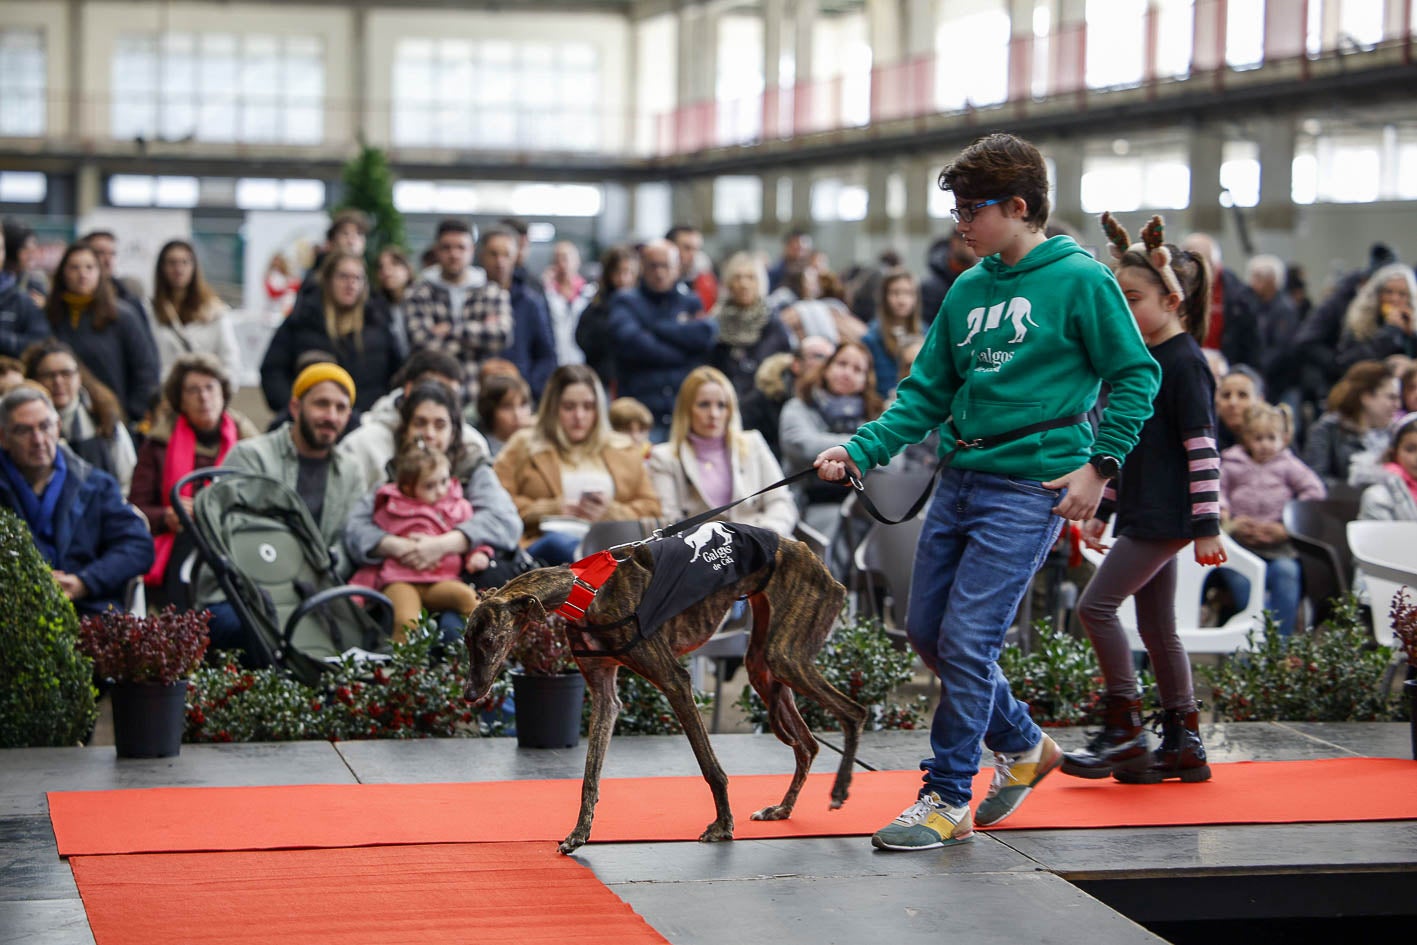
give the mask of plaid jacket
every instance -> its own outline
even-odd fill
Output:
[[[466,393],[469,398],[475,397],[478,390],[478,368],[483,360],[500,355],[509,347],[512,338],[513,320],[510,292],[491,282],[468,290],[461,312],[455,315],[450,309],[451,297],[446,289],[428,280],[422,280],[415,284],[403,301],[402,307],[412,350],[435,349],[446,352],[459,360],[467,376]]]

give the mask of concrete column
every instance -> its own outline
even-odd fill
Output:
[[[927,158],[911,158],[903,161],[901,169],[906,199],[905,203],[904,230],[908,237],[924,237],[930,234],[934,225],[928,211],[931,189],[936,188],[940,166]]]
[[[1059,94],[1079,91],[1085,88],[1086,54],[1086,31],[1085,0],[1055,0],[1050,41],[1050,73],[1049,94]]]
[[[902,28],[903,32],[901,47],[904,55],[911,58],[934,53],[934,43],[937,24],[937,3],[932,0],[903,0]]]
[[[775,173],[764,173],[760,175],[761,199],[761,205],[760,218],[757,226],[758,232],[773,234],[777,233],[780,227],[778,201],[778,187],[779,175]]]
[[[92,136],[92,129],[86,127],[87,116],[83,108],[83,67],[85,60],[82,41],[83,31],[83,0],[68,0],[65,12],[68,52],[66,96],[63,103],[67,136],[73,141],[79,141]]]
[[[1192,62],[1192,72],[1205,73],[1216,71],[1225,65],[1226,25],[1226,5],[1217,3],[1197,3],[1194,8]]]
[[[1081,205],[1081,180],[1083,172],[1083,153],[1081,142],[1076,140],[1064,140],[1047,149],[1048,156],[1052,158],[1055,177],[1055,203],[1050,218],[1064,222],[1085,231],[1087,221]]]
[[[811,211],[811,193],[812,173],[804,170],[795,170],[789,176],[791,184],[791,210],[789,218],[791,228],[811,229],[813,222]]]
[[[1281,60],[1295,58],[1305,53],[1307,25],[1303,18],[1295,14],[1294,5],[1276,2],[1266,2],[1263,17],[1264,28],[1263,39],[1263,55],[1266,60]]]
[[[1033,20],[1035,0],[1008,0],[1007,11],[1010,18],[1011,34],[1009,52],[1007,100],[1014,101],[1026,101],[1032,97],[1035,39],[1033,29]]]
[[[367,23],[368,19],[368,8],[360,3],[351,8],[351,55],[354,65],[351,78],[353,84],[350,107],[349,127],[353,141],[366,144],[366,128],[368,120],[369,92],[369,55]]]
[[[1254,123],[1261,161],[1260,200],[1255,210],[1255,221],[1258,229],[1292,232],[1296,224],[1296,209],[1292,200],[1292,168],[1295,146],[1296,122],[1291,116]]]
[[[695,102],[696,97],[696,81],[695,72],[703,37],[699,32],[702,9],[692,6],[685,6],[678,12],[677,21],[676,91],[675,104],[678,109]]]
[[[79,165],[75,174],[75,202],[74,213],[76,218],[83,218],[102,205],[102,179],[98,166],[90,161]]]
[[[866,162],[865,177],[868,200],[867,212],[864,229],[866,233],[873,235],[884,235],[890,232],[891,219],[887,207],[889,180],[892,168],[892,161],[879,159]]]
[[[1223,137],[1219,130],[1211,127],[1192,129],[1188,143],[1188,161],[1191,170],[1189,219],[1192,230],[1210,233],[1218,237],[1223,225],[1223,209],[1219,202],[1220,191],[1219,174],[1222,161]]]
[[[793,131],[799,134],[816,127],[815,118],[820,106],[815,100],[819,92],[813,87],[814,71],[813,39],[817,9],[817,0],[795,0],[793,11],[792,29],[795,69],[795,84],[791,109]],[[794,208],[799,203],[794,188]]]

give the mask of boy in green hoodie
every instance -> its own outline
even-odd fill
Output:
[[[907,620],[911,645],[942,682],[919,799],[872,837],[874,847],[890,850],[930,849],[970,840],[974,827],[997,824],[1014,811],[1038,782],[1062,763],[1062,751],[1030,718],[1027,705],[1014,697],[996,662],[1018,605],[1065,520],[1089,520],[1151,412],[1160,377],[1112,274],[1067,236],[1044,237],[1049,207],[1045,161],[1035,146],[1010,134],[992,134],[973,143],[940,175],[939,185],[955,194],[957,231],[982,261],[954,282],[891,409],[815,460],[821,479],[834,480],[877,466],[939,428],[942,454],[951,456],[929,508],[916,551]],[[969,806],[981,739],[995,755],[993,786],[972,817]],[[1095,435],[1086,418],[1105,380],[1110,386],[1109,400]]]

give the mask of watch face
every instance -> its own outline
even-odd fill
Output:
[[[1120,465],[1114,457],[1103,455],[1094,458],[1091,462],[1101,475],[1108,478],[1113,478],[1117,476],[1120,469]]]

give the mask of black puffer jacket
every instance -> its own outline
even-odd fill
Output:
[[[321,293],[302,293],[294,309],[273,335],[261,365],[262,387],[268,406],[278,413],[288,406],[294,381],[298,373],[296,362],[300,355],[313,349],[334,354],[338,364],[351,374],[356,386],[355,411],[363,412],[387,391],[392,377],[404,358],[386,303],[376,297],[366,301],[363,332],[358,344],[353,338],[331,339],[326,330]]]

